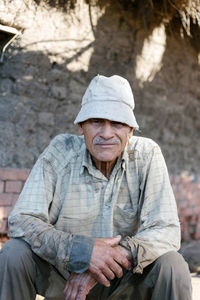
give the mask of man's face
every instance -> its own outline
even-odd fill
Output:
[[[114,163],[117,157],[121,155],[126,145],[128,138],[133,134],[133,129],[127,125],[117,122],[111,121],[104,119],[89,119],[81,124],[79,127],[80,133],[84,135],[86,146],[92,156],[96,162],[107,162]]]

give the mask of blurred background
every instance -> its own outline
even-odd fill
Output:
[[[200,265],[200,135],[200,0],[117,0],[113,1],[95,0],[1,0],[0,5],[0,161],[0,222],[1,242],[5,241],[7,234],[7,216],[15,203],[31,168],[39,155],[55,135],[66,132],[77,134],[77,127],[72,123],[80,108],[82,95],[93,76],[99,74],[107,76],[118,74],[128,79],[133,89],[136,105],[135,112],[140,128],[139,135],[154,139],[161,147],[165,157],[177,202],[182,232],[182,250],[186,258],[190,263],[191,271],[198,272]]]

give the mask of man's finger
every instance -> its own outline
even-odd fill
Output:
[[[93,276],[98,282],[107,287],[110,287],[110,283],[108,279],[106,277],[102,272],[97,272],[93,274]]]
[[[85,300],[86,296],[88,293],[87,289],[85,288],[86,289],[80,288],[77,296],[76,300]]]
[[[130,269],[131,265],[131,264],[127,257],[126,257],[118,251],[116,250],[113,256],[113,258],[119,265],[128,270]]]
[[[112,270],[113,273],[119,278],[121,278],[123,275],[123,271],[121,266],[114,260],[112,260],[109,265],[109,269]]]
[[[109,264],[107,265],[105,264],[101,269],[101,271],[108,280],[113,280],[115,277],[115,272],[113,272],[113,269],[115,269],[115,268],[111,268]],[[112,263],[117,265],[117,263],[113,261],[114,262]]]
[[[75,285],[73,281],[69,280],[66,285],[64,291],[65,300],[76,300],[77,295],[78,291],[78,286],[76,284]]]
[[[114,246],[118,245],[121,239],[121,237],[119,234],[118,236],[111,238],[109,238],[103,239],[106,244],[113,247]]]

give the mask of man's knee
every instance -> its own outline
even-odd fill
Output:
[[[186,284],[190,283],[190,275],[188,266],[181,254],[177,253],[179,252],[172,251],[165,254],[160,257],[155,261],[154,266],[158,271],[159,275],[157,276],[161,276],[163,281],[164,280],[169,281],[172,277],[177,281],[175,282],[179,282],[182,284],[186,283]]]
[[[28,260],[31,260],[32,254],[30,247],[27,243],[20,239],[11,239],[6,242],[2,248],[0,252],[0,261],[5,267],[10,269],[19,271],[20,268],[24,268],[24,267]]]

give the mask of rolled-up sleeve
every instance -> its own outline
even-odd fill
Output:
[[[139,224],[137,233],[133,236],[127,236],[121,241],[121,245],[131,250],[133,255],[134,265],[133,272],[142,273],[144,268],[160,256],[169,251],[178,250],[180,246],[180,225],[177,212],[177,208],[171,185],[169,179],[168,173],[164,158],[159,147],[155,145],[142,162],[141,172],[140,193],[138,204],[138,218]]]

